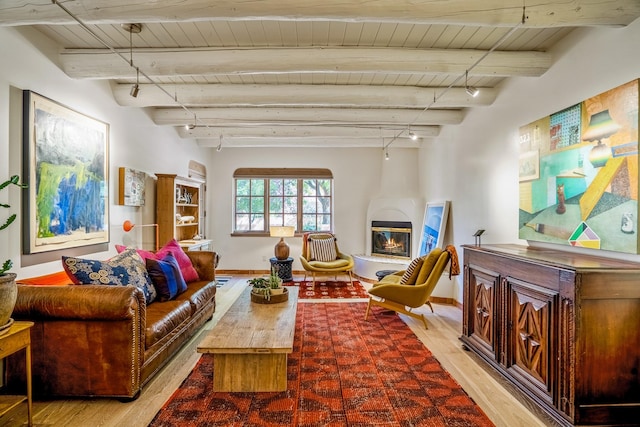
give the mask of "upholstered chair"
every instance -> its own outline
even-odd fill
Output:
[[[349,277],[350,285],[353,285],[352,272],[354,264],[353,258],[349,255],[343,253],[339,250],[336,237],[332,233],[324,232],[317,232],[313,233],[304,233],[303,238],[302,253],[300,260],[305,271],[305,281],[308,272],[312,273],[312,287],[315,287],[316,274],[331,274],[346,273]]]
[[[422,321],[427,329],[428,328],[425,316],[411,311],[427,303],[433,313],[433,308],[429,299],[442,274],[452,257],[452,250],[457,263],[457,257],[454,246],[448,246],[446,250],[436,248],[423,257],[413,260],[407,269],[386,276],[373,286],[368,292],[370,296],[365,315],[365,319],[367,319],[371,306],[375,305],[401,313]],[[451,273],[459,274],[459,270]]]

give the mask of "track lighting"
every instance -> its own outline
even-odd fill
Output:
[[[188,130],[192,130],[196,128],[197,121],[197,117],[194,113],[194,118],[193,123],[191,123],[185,124],[185,129]]]
[[[419,138],[418,137],[413,131],[412,132],[409,125],[408,130],[408,134],[409,138],[413,141],[415,141]]]
[[[138,96],[140,88],[139,87],[139,69],[140,68],[136,67],[136,82],[132,87],[130,92],[130,96],[135,98]]]
[[[218,146],[216,147],[216,151],[219,152],[222,150],[222,143],[223,137],[224,136],[220,135],[219,142]]]
[[[385,160],[389,160],[390,159],[389,155],[388,150],[385,150]]]
[[[476,97],[479,93],[479,89],[476,88],[468,85],[468,71],[469,70],[465,71],[465,90],[468,95],[472,97]]]

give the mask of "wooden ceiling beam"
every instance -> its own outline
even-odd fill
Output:
[[[434,75],[444,73],[462,76],[468,69],[470,75],[477,76],[506,77],[515,76],[539,77],[552,65],[552,54],[544,52],[495,51],[483,58],[487,52],[483,50],[459,49],[422,49],[337,47],[333,48],[318,47],[312,48],[195,48],[174,49],[168,48],[144,49],[133,49],[133,67],[123,58],[129,58],[129,50],[121,49],[122,57],[106,49],[64,49],[60,54],[61,67],[66,74],[75,79],[103,79],[136,78],[136,66],[148,76],[154,78],[186,76],[242,75],[304,73],[381,73]],[[469,70],[478,60],[482,60],[473,69]]]
[[[220,145],[222,150],[230,148],[286,147],[291,148],[379,148],[382,150],[382,138],[336,138],[320,137],[290,138],[280,137],[276,138],[270,137],[259,138],[239,137],[230,137],[224,136],[221,143],[219,138],[201,139],[196,139],[197,144],[202,147],[207,147],[216,148]],[[397,138],[388,149],[393,157],[393,150],[397,148],[410,148],[417,149],[421,147],[424,141],[415,141],[405,138]],[[391,140],[385,139],[385,144]]]
[[[442,87],[341,85],[243,85],[239,84],[183,85],[161,85],[171,96],[153,84],[141,84],[137,98],[130,96],[131,84],[114,84],[112,88],[113,95],[118,105],[134,107],[174,107],[181,104],[191,107],[247,107],[251,106],[272,107],[318,107],[341,108],[398,108],[423,109],[429,106],[434,109],[443,108],[457,108],[492,105],[499,90],[492,88],[481,88],[479,95],[475,97],[468,96],[464,88],[452,88],[448,90]],[[434,97],[438,97],[437,102],[433,103]]]
[[[346,125],[350,124],[375,125],[449,125],[461,123],[464,116],[463,111],[450,109],[430,109],[425,111],[417,109],[362,108],[264,108],[258,107],[236,108],[193,108],[188,112],[180,107],[175,108],[155,108],[149,114],[156,125],[182,126],[192,123],[195,115],[199,124],[214,126],[242,126],[271,124],[276,125],[299,125],[323,124]]]
[[[274,0],[270,2],[226,0],[186,0],[178,2],[170,0],[160,0],[150,3],[146,0],[78,0],[60,2],[83,22],[94,24],[201,21],[206,20],[316,20],[426,23],[492,26],[514,26],[522,20],[523,0],[420,0],[353,0],[349,1],[339,0]],[[640,15],[640,3],[636,0],[579,0],[551,2],[547,0],[526,0],[526,26],[533,27],[586,26],[599,25],[627,25]],[[0,26],[8,26],[46,24],[75,24],[74,20],[50,0],[5,0],[0,3]]]
[[[175,127],[179,135],[183,138],[193,138],[200,139],[205,138],[218,140],[222,138],[291,138],[295,139],[314,138],[361,139],[377,139],[402,137],[408,139],[407,129],[403,127],[395,129],[360,126],[263,126],[241,127],[215,127],[197,126],[193,129],[188,130],[183,126]],[[438,136],[440,130],[439,126],[412,126],[412,130],[420,137],[433,137]]]

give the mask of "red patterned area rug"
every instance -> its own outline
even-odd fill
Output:
[[[166,427],[181,426],[333,426],[338,427],[359,426],[494,426],[488,418],[416,337],[407,325],[396,315],[389,315],[375,308],[367,321],[363,320],[366,303],[328,303],[324,304],[299,304],[298,309],[293,353],[289,357],[287,370],[288,386],[285,392],[257,393],[225,393],[212,391],[213,355],[204,354],[188,377],[154,418],[150,425]]]
[[[299,286],[299,300],[311,299],[318,300],[349,299],[368,299],[369,296],[366,290],[359,281],[354,280],[352,285],[347,281],[316,281],[314,288],[311,281],[291,282],[285,282],[284,286]]]

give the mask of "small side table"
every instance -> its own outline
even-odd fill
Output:
[[[286,259],[282,260],[272,257],[270,259],[271,267],[276,269],[278,275],[282,280],[284,282],[293,281],[292,272],[292,268],[293,258],[289,257]]]
[[[16,321],[10,328],[8,332],[0,335],[0,358],[4,358],[13,354],[20,350],[24,349],[26,353],[26,384],[27,392],[26,396],[6,395],[0,395],[0,416],[8,412],[26,400],[27,404],[28,418],[28,427],[33,426],[32,417],[32,394],[31,361],[30,329],[34,324],[33,322],[21,321]]]

